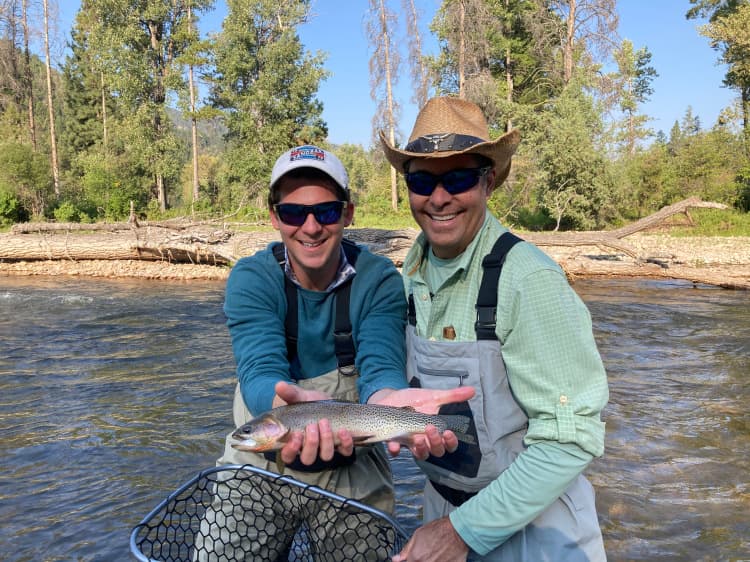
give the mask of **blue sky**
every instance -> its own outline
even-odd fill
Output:
[[[705,128],[712,126],[722,109],[730,105],[737,93],[722,86],[725,68],[717,64],[718,53],[710,48],[707,39],[699,35],[696,28],[701,22],[685,20],[685,13],[690,6],[688,0],[619,0],[620,36],[633,42],[635,48],[647,47],[652,54],[652,65],[660,75],[652,83],[654,91],[650,101],[641,107],[641,111],[652,118],[650,127],[668,134],[676,119],[681,120],[689,106]],[[363,0],[316,0],[313,6],[313,19],[300,30],[302,41],[309,50],[327,52],[326,68],[333,74],[321,85],[318,96],[324,105],[323,117],[329,125],[329,141],[338,144],[348,142],[369,146],[371,141],[371,119],[376,107],[370,96],[368,65],[370,53],[365,34],[364,14],[368,3]],[[418,109],[409,101],[412,95],[405,66],[395,93],[402,108],[400,128],[404,137],[409,134]],[[219,31],[225,10],[223,0],[217,0],[215,13],[203,15],[203,30]],[[67,33],[79,4],[78,0],[64,0],[60,8],[61,32]],[[435,0],[417,0],[426,26],[440,2]],[[389,0],[394,7],[400,6],[400,0]]]

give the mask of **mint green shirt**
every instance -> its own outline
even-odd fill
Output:
[[[451,513],[450,518],[457,531],[472,549],[481,554],[489,552],[531,521],[549,506],[604,448],[604,425],[599,414],[609,398],[606,374],[594,340],[589,311],[568,283],[564,273],[553,260],[532,244],[522,243],[513,247],[506,258],[498,286],[497,332],[510,384],[516,399],[529,418],[529,428],[524,440],[527,447],[497,479],[473,498]],[[473,275],[500,235],[507,230],[488,212],[483,226],[468,248],[454,260],[447,261],[424,256],[425,240],[421,234],[407,256],[402,269],[407,293],[413,292],[417,318],[417,336],[442,341],[444,327],[452,326],[456,334],[455,341],[475,341],[475,306],[481,275]]]

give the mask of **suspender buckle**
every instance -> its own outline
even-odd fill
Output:
[[[477,319],[475,323],[475,330],[478,339],[496,339],[495,328],[496,330],[496,307],[476,305],[477,315]]]

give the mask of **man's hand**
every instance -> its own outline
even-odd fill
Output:
[[[327,419],[322,419],[316,424],[310,424],[306,427],[304,432],[293,432],[291,436],[280,452],[282,461],[287,464],[293,463],[298,455],[303,464],[311,465],[319,458],[324,461],[331,460],[335,450],[348,457],[353,454],[354,446],[351,432],[341,429],[335,437]],[[278,382],[275,387],[276,395],[274,399],[273,407],[301,402],[331,399],[329,395],[319,391],[304,389],[298,386],[284,382]]]
[[[369,399],[369,403],[400,407],[409,406],[420,412],[428,414],[437,414],[441,405],[456,402],[466,401],[475,395],[474,387],[462,387],[445,390],[410,388],[398,390],[382,390],[375,393]],[[446,452],[454,452],[458,446],[458,439],[452,431],[447,430],[441,434],[433,425],[428,425],[424,435],[415,436],[412,445],[409,447],[414,457],[419,460],[425,460],[430,454],[440,457]],[[393,456],[399,455],[401,444],[390,440],[387,444],[388,452]]]
[[[426,562],[430,561],[441,562],[465,561],[468,555],[469,549],[451,523],[447,516],[428,523],[417,529],[401,552],[392,558],[392,562]]]
[[[275,407],[302,402],[321,400],[330,400],[331,396],[319,391],[304,389],[298,385],[292,384],[286,382],[280,381],[274,387],[276,394],[273,400],[272,406]]]
[[[420,412],[432,415],[438,413],[440,406],[445,404],[465,401],[473,397],[476,390],[470,386],[461,386],[455,388],[444,390],[416,388],[409,388],[398,390],[382,390],[374,393],[367,402],[397,407],[410,406]]]

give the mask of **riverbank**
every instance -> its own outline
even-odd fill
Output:
[[[682,279],[699,283],[707,283],[730,288],[750,289],[750,237],[676,237],[661,234],[635,234],[628,237],[628,244],[637,251],[638,258],[593,246],[565,246],[545,245],[541,248],[562,266],[573,281],[579,277],[655,277],[669,279]],[[57,259],[26,261],[0,261],[0,275],[97,277],[102,278],[138,278],[160,280],[226,280],[230,270],[229,266],[170,262],[166,260],[85,260]],[[398,266],[409,245],[401,245],[396,248],[374,248],[375,251],[393,259]],[[258,247],[264,246],[269,240],[258,240]]]

